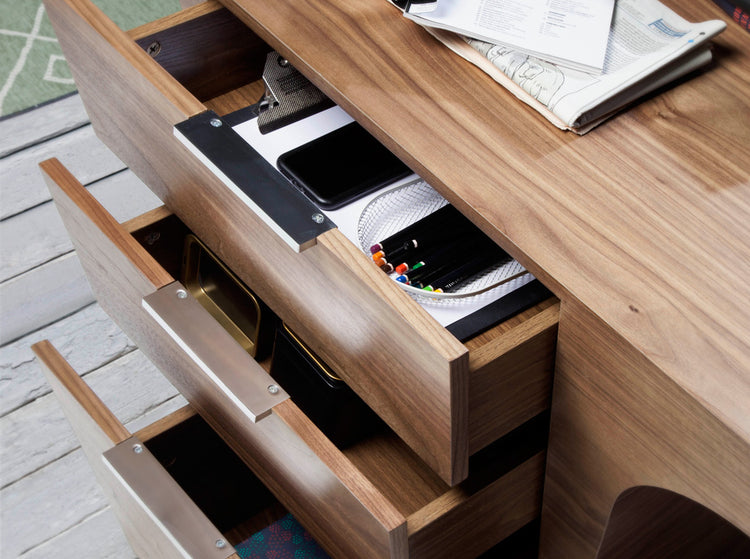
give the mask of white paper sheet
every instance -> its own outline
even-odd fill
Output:
[[[256,118],[236,125],[233,129],[265,159],[275,167],[277,159],[281,154],[352,122],[352,118],[339,107],[336,106],[266,134],[260,134]],[[420,303],[442,326],[447,326],[465,317],[534,279],[530,274],[526,275],[479,296],[444,301]],[[358,237],[358,222],[364,208],[375,198],[390,190],[418,179],[418,175],[412,175],[380,190],[370,194],[336,210],[322,210],[337,226],[342,233],[356,246],[361,248]]]

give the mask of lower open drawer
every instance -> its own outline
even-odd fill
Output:
[[[275,448],[259,454],[276,458],[273,472],[259,471],[261,479],[276,493],[282,504],[204,421],[187,407],[134,434],[129,433],[48,341],[34,345],[35,352],[131,542],[139,557],[236,557],[234,548],[267,525],[283,518],[287,524],[294,522],[286,516],[289,509],[331,555],[343,557],[475,557],[531,522],[539,512],[544,455],[539,449],[544,443],[547,417],[539,417],[475,457],[469,479],[458,487],[448,488],[386,430],[344,455],[320,437],[313,425],[307,424],[289,400],[281,414],[288,422],[273,419],[276,413],[258,422],[255,427],[273,436]],[[346,483],[359,485],[360,506],[353,506]],[[505,549],[509,558],[529,551],[526,539],[523,545]],[[342,508],[340,518],[330,519],[325,509],[331,505]],[[349,479],[335,479],[334,472],[344,475]],[[305,442],[317,445],[317,455]],[[310,549],[318,545],[307,540]]]

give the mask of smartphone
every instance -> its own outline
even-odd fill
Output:
[[[322,209],[336,209],[411,174],[411,170],[360,125],[356,121],[342,127],[281,155],[277,161],[277,167],[290,181]]]

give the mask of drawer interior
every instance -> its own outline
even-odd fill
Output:
[[[224,115],[258,102],[266,89],[261,78],[266,55],[271,49],[243,23],[217,2],[209,1],[128,31],[129,36],[199,101],[219,115]]]
[[[154,432],[153,428],[147,433],[136,433],[152,454],[232,546],[236,546],[251,536],[284,517],[287,511],[249,469],[198,414],[186,417],[178,411],[178,419],[172,422],[170,417],[161,424],[165,427]]]
[[[452,488],[400,438],[383,422],[355,442],[339,445],[338,450],[398,511],[406,520],[411,545],[415,546],[417,556],[423,555],[429,543],[435,517],[450,516],[468,502],[502,483],[503,478],[517,468],[528,466],[539,471],[531,489],[540,496],[548,421],[548,414],[542,412],[534,416],[517,428],[478,451],[470,458],[468,479]],[[173,277],[180,277],[182,245],[189,229],[175,216],[156,211],[151,215],[124,225],[136,239],[156,258]],[[528,311],[524,316],[516,317],[508,324],[484,333],[481,339],[472,342],[479,348],[512,331],[528,317]],[[268,371],[271,367],[271,358],[259,362]],[[533,520],[533,513],[522,521],[522,525]],[[480,544],[485,548],[494,540]],[[542,310],[550,306],[542,305]]]
[[[288,511],[202,418],[186,407],[139,431],[135,435],[224,537],[228,544],[236,548],[256,534],[287,517]],[[491,484],[493,479],[504,474],[521,460],[538,449],[539,443],[546,435],[547,417],[540,417],[471,461],[471,478],[453,491],[417,464],[406,448],[393,442],[384,432],[346,453],[358,467],[372,475],[374,481],[409,514],[406,522],[412,524],[411,537],[425,521],[419,515],[434,514],[434,501],[457,499],[456,493],[474,494]],[[486,558],[502,556],[511,559],[529,559],[537,556],[539,523],[535,518],[477,557]],[[413,544],[410,552],[416,557],[429,556]]]
[[[470,354],[470,419],[471,431],[476,433],[470,447],[472,455],[489,445],[499,437],[548,408],[549,390],[545,388],[534,391],[534,401],[515,395],[514,390],[524,390],[527,383],[551,385],[555,330],[548,325],[555,324],[559,303],[552,297],[463,342]],[[146,249],[171,277],[180,279],[185,257],[184,253],[185,239],[193,232],[177,217],[162,208],[123,224],[132,236]],[[485,409],[500,406],[516,405],[525,410],[519,415],[512,415],[502,424],[493,425],[492,414]],[[525,348],[522,343],[519,351],[508,350],[519,336],[528,336],[537,347]],[[272,321],[266,323],[265,329],[276,329],[278,318],[271,312]],[[259,357],[268,356],[260,362],[266,369],[270,370],[270,350]],[[526,329],[544,330],[544,335],[531,336]],[[538,367],[536,361],[547,363],[546,367]],[[502,376],[509,377],[507,382],[498,381]]]

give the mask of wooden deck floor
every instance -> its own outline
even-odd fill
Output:
[[[99,307],[94,300],[69,239],[36,165],[45,159],[57,156],[121,222],[161,204],[157,198],[96,138],[77,94],[0,122],[0,558],[128,558],[135,557],[97,485],[74,435],[30,350],[31,343],[48,338],[130,430],[135,430],[185,404],[184,400]]]

